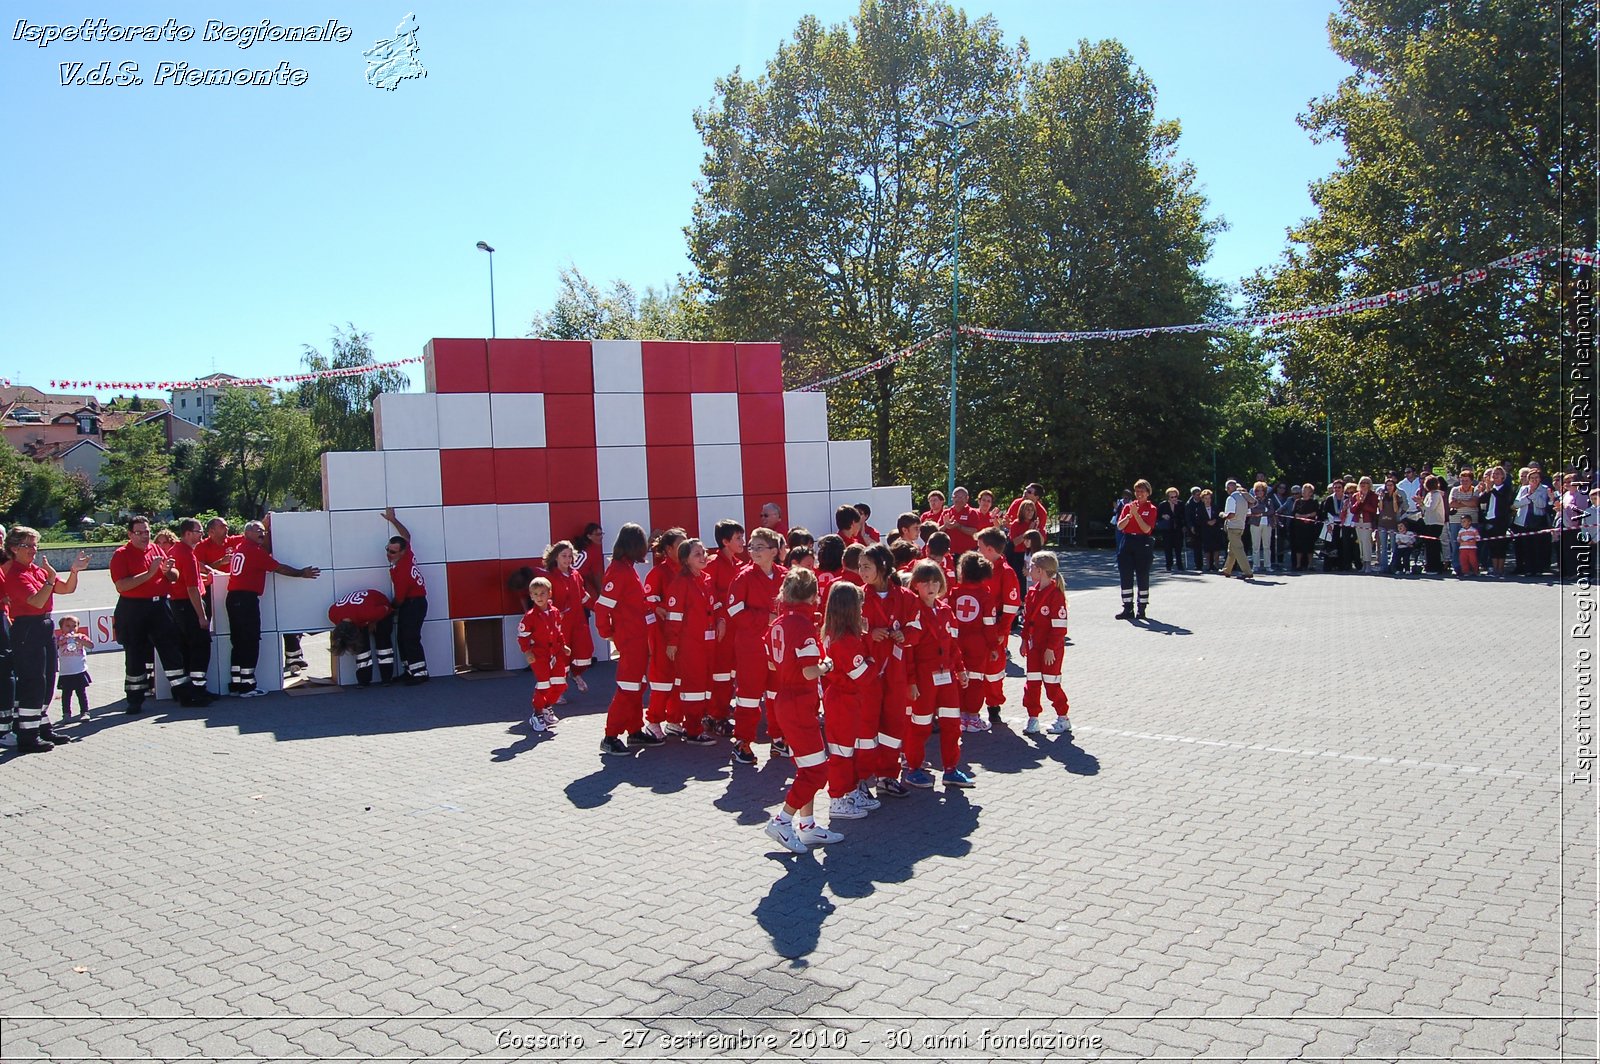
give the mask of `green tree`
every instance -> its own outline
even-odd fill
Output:
[[[405,373],[390,369],[351,376],[327,377],[299,384],[291,394],[289,402],[309,413],[322,449],[340,451],[361,451],[374,449],[375,443],[372,409],[376,396],[382,393],[403,391],[410,383]],[[370,334],[358,331],[352,323],[344,330],[336,330],[331,340],[329,356],[325,356],[315,348],[306,345],[302,360],[308,372],[356,368],[374,365],[377,361],[372,350]]]
[[[101,470],[100,500],[106,508],[118,513],[158,514],[170,507],[170,456],[165,452],[166,441],[160,424],[148,423],[126,426],[107,437],[107,456]]]
[[[1008,48],[991,16],[974,21],[946,3],[923,0],[865,0],[851,23],[826,28],[808,15],[753,81],[737,71],[717,81],[715,102],[694,115],[706,152],[688,236],[690,257],[704,295],[709,329],[714,335],[782,341],[790,384],[850,368],[921,339],[947,321],[952,157],[948,135],[931,120],[954,113],[979,120],[968,140],[985,145],[1003,137],[1006,118],[1014,108],[1025,48]],[[919,365],[888,366],[829,403],[833,434],[873,438],[878,479],[885,483],[930,449],[928,439],[895,438],[900,407],[932,400]],[[965,184],[983,184],[982,170],[963,175]]]
[[[615,279],[609,291],[603,291],[574,267],[560,270],[558,293],[550,311],[534,315],[528,335],[557,339],[702,339],[701,310],[682,281],[658,289],[647,286],[642,299],[628,283]]]
[[[217,400],[213,434],[217,458],[226,474],[234,511],[254,519],[292,495],[303,501],[315,501],[319,492],[320,445],[309,412],[293,405],[264,388],[230,388]]]
[[[185,515],[194,515],[204,512],[219,512],[226,509],[230,501],[225,464],[215,441],[215,434],[206,432],[200,440],[180,440],[175,443],[171,452],[175,512]]]
[[[10,515],[21,495],[25,470],[23,464],[26,460],[16,450],[6,443],[0,443],[0,514]]]
[[[1376,294],[1451,275],[1518,250],[1562,243],[1591,247],[1595,239],[1595,4],[1554,0],[1345,0],[1330,22],[1331,47],[1356,70],[1300,119],[1315,140],[1341,139],[1346,153],[1334,175],[1311,186],[1316,214],[1290,232],[1291,245],[1278,265],[1257,275],[1249,286],[1258,308],[1277,309]],[[1555,453],[1559,403],[1559,270],[1551,265],[1503,273],[1448,295],[1381,310],[1273,330],[1268,336],[1303,415],[1365,433],[1390,463],[1431,459],[1452,452],[1505,457]]]

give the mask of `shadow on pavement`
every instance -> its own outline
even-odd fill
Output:
[[[670,738],[665,745],[622,756],[602,757],[592,748],[578,750],[579,756],[599,758],[599,766],[596,770],[569,783],[563,790],[573,806],[582,809],[599,808],[611,800],[615,790],[622,786],[646,789],[656,794],[669,794],[684,791],[688,782],[713,782],[728,777],[730,747],[726,740],[707,747],[692,746]]]
[[[963,760],[992,773],[1012,774],[1039,767],[1047,762],[1057,762],[1069,773],[1082,776],[1098,775],[1100,764],[1096,757],[1077,745],[1076,737],[1047,735],[1025,735],[1008,723],[995,726],[992,731],[963,737],[962,748]],[[1054,714],[1048,708],[1042,719],[1047,727]]]
[[[786,873],[754,908],[753,915],[772,941],[775,952],[794,961],[796,967],[807,965],[804,958],[818,946],[822,926],[837,907],[822,895],[826,886],[835,897],[857,899],[869,897],[879,884],[907,882],[914,876],[916,863],[931,857],[963,857],[972,849],[969,838],[977,826],[981,806],[972,804],[965,791],[940,789],[932,792],[914,791],[906,800],[885,799],[883,807],[862,820],[845,821],[836,828],[846,835],[845,841],[826,847],[815,847],[807,854],[793,854],[770,842],[769,857],[784,864]]]

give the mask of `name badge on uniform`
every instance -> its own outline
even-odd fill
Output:
[[[935,686],[941,686],[950,685],[953,681],[951,672],[948,670],[938,670],[933,675],[933,682]]]
[[[704,632],[704,640],[711,641],[715,639],[715,634],[714,630],[708,630]]]

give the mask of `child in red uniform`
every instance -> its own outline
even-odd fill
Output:
[[[940,740],[945,787],[974,787],[974,779],[960,768],[959,689],[968,685],[958,643],[954,614],[942,598],[947,588],[943,570],[931,561],[923,561],[913,572],[911,589],[921,601],[920,620],[923,633],[915,649],[910,690],[912,710],[904,746],[906,766],[902,782],[914,787],[931,788],[935,779],[921,764],[935,714],[941,719]]]
[[[959,561],[960,582],[952,587],[948,599],[956,621],[961,656],[966,666],[966,682],[960,697],[960,728],[961,732],[990,731],[990,724],[981,717],[988,673],[1004,669],[1002,645],[995,637],[998,613],[993,584],[994,566],[978,552],[968,552]]]
[[[563,616],[552,604],[552,581],[544,577],[536,577],[529,584],[528,595],[532,605],[519,622],[518,631],[519,646],[532,670],[535,682],[531,713],[527,723],[532,732],[541,733],[557,723],[553,708],[565,686],[565,664],[571,650],[565,642]]]
[[[576,556],[573,546],[568,541],[560,541],[547,547],[543,557],[546,569],[545,578],[551,587],[550,604],[560,618],[564,645],[568,648],[562,658],[559,689],[554,704],[565,702],[567,672],[570,668],[573,685],[581,692],[587,692],[587,685],[581,675],[593,662],[593,642],[586,610],[587,593],[581,575],[574,567]]]
[[[861,524],[858,535],[860,543],[864,546],[869,546],[882,542],[882,534],[870,524],[871,508],[867,503],[862,502],[852,505],[860,516]]]
[[[659,745],[665,741],[667,724],[672,724],[675,732],[681,734],[681,711],[676,694],[676,667],[667,653],[665,593],[677,568],[676,551],[686,534],[682,528],[672,528],[658,534],[650,546],[656,563],[643,582],[646,604],[656,617],[656,623],[649,626],[649,682],[651,694],[646,713],[647,723],[641,731],[639,745]]]
[[[909,702],[909,669],[912,651],[922,636],[920,605],[915,595],[900,584],[890,553],[880,545],[864,553],[861,572],[864,582],[863,616],[867,624],[867,645],[879,672],[864,678],[861,735],[857,743],[858,771],[862,778],[860,793],[870,799],[869,787],[875,787],[879,796],[905,797],[909,792],[898,777]]]
[[[814,619],[817,595],[816,578],[806,569],[790,569],[780,590],[780,611],[766,635],[767,658],[774,677],[776,714],[793,751],[796,774],[782,807],[766,825],[766,834],[795,853],[805,853],[810,845],[840,842],[844,836],[817,825],[813,813],[815,793],[827,782],[827,755],[817,717],[819,705],[818,682],[832,667],[822,655]]]
[[[726,604],[733,581],[749,561],[744,527],[735,519],[722,519],[713,527],[717,548],[706,569],[718,602]],[[705,722],[706,729],[724,735],[732,735],[734,730],[731,710],[735,684],[736,656],[732,641],[724,637],[717,640],[714,647],[711,680],[711,694]],[[764,663],[761,669],[761,683],[765,682]]]
[[[937,562],[944,573],[947,583],[954,581],[956,574],[956,564],[958,557],[952,552],[950,537],[942,531],[936,531],[928,537],[926,560]]]
[[[861,543],[854,543],[846,546],[842,561],[843,566],[840,572],[840,578],[855,584],[859,587],[863,584],[858,571],[860,562],[865,546]]]
[[[650,632],[657,626],[655,613],[647,606],[645,589],[634,567],[648,558],[649,548],[643,528],[630,522],[618,532],[595,605],[596,625],[602,637],[612,640],[616,662],[615,693],[608,709],[601,751],[605,756],[630,754],[632,748],[653,745],[654,736],[644,731],[642,688],[649,660]]]
[[[750,533],[747,549],[751,560],[735,577],[723,602],[726,632],[723,642],[732,648],[735,671],[734,764],[754,765],[757,759],[750,745],[756,740],[762,696],[768,696],[768,734],[773,741],[781,740],[781,729],[773,715],[768,686],[770,681],[764,642],[767,629],[776,617],[778,593],[787,570],[775,562],[782,541],[772,529],[758,528]]]
[[[916,562],[922,558],[919,549],[910,542],[905,540],[896,540],[889,549],[892,561],[896,570],[909,574]]]
[[[996,528],[989,527],[979,531],[977,551],[990,563],[993,570],[990,582],[997,609],[996,636],[998,655],[989,662],[985,679],[985,700],[989,708],[989,718],[992,723],[1000,723],[1005,699],[1004,686],[1007,642],[1022,606],[1022,592],[1015,570],[1005,561],[1005,551],[1008,541],[1005,533]]]
[[[820,626],[830,586],[836,581],[844,578],[844,566],[843,562],[846,545],[841,536],[829,534],[822,537],[816,544],[817,567],[816,572],[818,591],[816,606],[816,621]]]
[[[792,568],[798,567],[810,569],[815,574],[816,566],[816,559],[813,547],[802,545],[789,548],[786,553],[787,567]]]
[[[1053,553],[1039,551],[1032,557],[1029,569],[1030,587],[1025,603],[1022,641],[1026,665],[1024,705],[1029,715],[1024,734],[1040,733],[1041,687],[1047,690],[1057,717],[1050,730],[1052,734],[1072,735],[1068,719],[1069,703],[1061,682],[1064,647],[1067,631],[1067,610],[1064,581],[1060,575],[1058,559]]]
[[[682,737],[685,742],[699,745],[714,743],[714,738],[704,732],[704,714],[711,697],[711,677],[715,643],[723,626],[718,616],[719,606],[707,567],[709,556],[700,540],[692,538],[680,542],[677,547],[678,572],[668,586],[665,597],[666,619],[664,627],[666,654],[676,669],[676,688],[682,716]]]
[[[876,669],[865,639],[866,627],[862,613],[863,593],[854,584],[840,584],[833,589],[825,615],[822,637],[826,656],[831,665],[823,690],[824,728],[827,744],[828,791],[830,798],[830,819],[859,819],[881,804],[859,789],[860,772],[856,756],[866,757],[872,751],[861,748],[862,720],[866,712],[865,698],[876,686]],[[871,714],[876,721],[876,705]]]

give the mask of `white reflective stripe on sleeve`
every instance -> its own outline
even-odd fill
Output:
[[[744,610],[745,606],[745,602],[736,602],[727,608],[727,616],[730,618],[738,614]]]
[[[796,658],[807,657],[821,657],[821,650],[815,643],[809,643],[802,646],[795,651]]]
[[[713,673],[712,676],[713,681],[720,682],[731,682],[733,678],[733,673]]]
[[[759,698],[736,697],[735,704],[737,708],[754,709],[759,708],[760,702]]]
[[[665,683],[652,681],[649,688],[654,692],[669,692],[673,690],[673,683],[667,682]]]
[[[938,712],[938,716],[942,719],[954,719],[960,717],[960,711],[958,707],[939,707]]]
[[[1052,627],[1065,629],[1069,626],[1067,620],[1063,619],[1052,619],[1051,623]]]
[[[571,660],[570,664],[574,666],[587,667],[593,664],[593,658],[576,658]]]
[[[667,614],[667,620],[681,622],[684,618],[683,613],[669,611]]]
[[[552,677],[549,683],[551,687],[561,686],[565,687],[567,682],[564,676],[560,677]]]
[[[1017,604],[1007,604],[1002,607],[1002,612],[1013,615],[1019,612],[1020,608]]]
[[[854,746],[847,746],[831,743],[827,743],[827,751],[829,755],[843,758],[848,757],[854,757]]]
[[[872,738],[859,738],[855,740],[855,749],[859,751],[876,749],[878,745],[877,740]]]
[[[637,692],[642,690],[644,685],[638,682],[619,681],[615,681],[618,689],[631,692]]]
[[[607,596],[600,596],[596,601],[597,605],[609,608],[616,608],[617,601]]]
[[[699,692],[679,691],[679,698],[681,702],[692,702],[709,701],[710,697],[709,692]]]
[[[547,679],[546,681],[538,681],[536,684],[536,690],[548,690],[551,685]]]
[[[930,726],[933,720],[933,715],[920,715],[912,714],[910,720],[915,724],[922,726]]]
[[[1003,672],[991,673],[986,674],[985,678],[990,682],[999,682],[1003,681],[1005,677],[1005,673]]]
[[[886,748],[893,749],[899,749],[903,743],[900,738],[888,735],[884,733],[879,733],[877,740],[878,744]]]
[[[986,626],[993,626],[996,622],[996,618],[992,616],[986,615],[983,619],[983,624]]]
[[[967,671],[962,673],[962,676],[969,682],[977,680],[978,681],[985,679],[985,674]]]
[[[1057,673],[1058,674],[1044,674],[1042,677],[1043,682],[1059,686],[1061,682],[1061,674]]]
[[[802,769],[821,765],[825,763],[827,756],[826,751],[818,751],[814,753],[796,756],[794,760],[795,767]]]
[[[852,679],[858,679],[870,668],[869,663],[863,661],[860,666],[853,670],[849,671],[846,675]]]
[[[1025,676],[1026,681],[1031,682],[1037,682],[1041,680],[1042,673],[1037,672],[1028,672]]]

